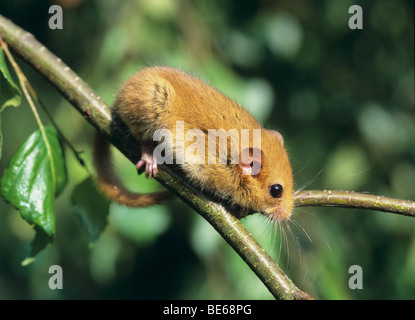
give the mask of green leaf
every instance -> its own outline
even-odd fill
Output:
[[[1,123],[1,116],[0,118],[0,160],[2,157],[2,153],[3,141],[3,137]]]
[[[73,203],[75,213],[79,218],[81,222],[85,227],[90,240],[92,242],[96,240],[107,225],[107,217],[108,217],[110,201],[98,190],[93,179],[90,177],[86,179],[74,189],[71,199],[72,205]]]
[[[0,74],[1,72],[0,79],[0,114],[7,106],[12,106],[16,107],[20,105],[21,101],[21,92],[18,87],[14,82],[8,70],[4,56],[3,52],[0,48]],[[2,152],[3,140],[3,136],[1,128],[1,117],[0,119],[0,158],[1,160]]]
[[[62,191],[66,183],[66,169],[62,146],[59,140],[58,135],[55,129],[51,127],[44,127],[44,134],[39,130],[33,133],[23,144],[11,160],[3,175],[1,182],[1,191],[4,199],[18,209],[25,220],[36,227],[35,230],[42,230],[48,238],[48,241],[36,241],[39,237],[37,231],[37,238],[35,238],[35,242],[38,247],[40,242],[44,247],[51,242],[55,234],[55,217],[53,209],[54,198]],[[44,248],[36,249],[39,251]]]
[[[36,226],[34,227],[36,234],[31,246],[31,250],[29,256],[24,259],[21,263],[22,266],[26,266],[35,261],[37,254],[42,250],[50,243],[53,241],[53,237],[45,233],[40,227]]]

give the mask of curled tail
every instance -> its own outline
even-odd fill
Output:
[[[112,166],[110,144],[106,138],[101,133],[97,132],[95,135],[94,148],[94,164],[96,169],[98,182],[101,190],[104,194],[107,197],[112,201],[132,207],[145,207],[161,203],[171,198],[173,194],[168,191],[162,191],[145,194],[135,193],[126,189],[115,173]]]

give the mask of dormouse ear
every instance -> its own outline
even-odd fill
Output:
[[[282,136],[278,131],[272,130],[267,130],[269,133],[276,137],[277,137],[277,138],[280,142],[282,146],[284,145],[284,141]]]
[[[263,163],[263,157],[264,155],[261,149],[257,148],[246,148],[241,151],[241,157],[239,165],[242,170],[243,175],[250,175],[254,177],[258,175],[262,167]]]

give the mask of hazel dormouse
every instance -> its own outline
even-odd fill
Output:
[[[237,103],[197,78],[177,69],[166,67],[148,67],[135,74],[124,83],[118,93],[111,112],[124,123],[136,140],[140,142],[142,158],[136,164],[139,173],[145,173],[147,177],[157,176],[159,164],[173,162],[182,172],[191,184],[203,191],[220,197],[241,208],[243,212],[260,212],[275,221],[289,221],[293,207],[293,182],[291,165],[284,144],[283,138],[278,131],[265,129],[245,110]],[[171,193],[167,190],[148,194],[132,193],[125,188],[117,177],[111,165],[110,143],[99,133],[94,144],[94,160],[99,184],[104,194],[113,201],[134,207],[144,207],[157,204],[171,197]]]

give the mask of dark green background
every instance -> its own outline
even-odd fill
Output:
[[[200,77],[243,105],[267,127],[279,130],[283,134],[294,168],[296,188],[323,189],[345,189],[415,200],[414,40],[414,2],[410,0],[347,1],[343,0],[247,1],[185,1],[173,0],[129,1],[109,0],[63,1],[63,30],[48,29],[49,2],[36,0],[1,0],[0,13],[27,30],[72,68],[110,104],[123,81],[142,67],[161,64],[178,67]],[[89,245],[87,236],[69,202],[72,190],[88,175],[67,149],[69,184],[56,202],[57,232],[55,243],[43,251],[32,265],[21,268],[20,263],[27,253],[34,233],[15,210],[0,199],[0,299],[19,299],[130,298],[137,299],[271,299],[271,295],[253,273],[204,220],[178,200],[168,205],[136,210],[112,206],[107,229],[93,245]],[[328,208],[301,208],[294,211],[292,222],[277,227],[267,224],[264,217],[255,215],[242,221],[300,288],[318,299],[415,299],[415,220],[409,217],[370,211]],[[44,80],[19,60],[31,83],[54,116],[61,129],[93,168],[90,159],[93,128]],[[28,106],[24,103],[20,108],[3,111],[4,154],[0,164],[0,175],[20,145],[37,126]],[[116,165],[130,187],[142,191],[155,190],[159,185],[135,176],[134,166],[117,153]],[[48,268],[55,264],[62,266],[64,277],[63,290],[50,290]],[[350,30],[348,8],[354,4],[362,5],[364,30]],[[350,265],[360,265],[363,270],[363,290],[351,290],[348,286]]]

